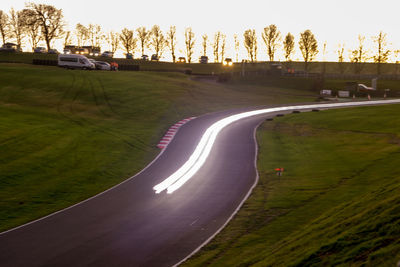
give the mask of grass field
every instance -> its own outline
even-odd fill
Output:
[[[400,259],[400,167],[400,131],[399,104],[390,106],[367,107],[288,115],[263,124],[258,131],[259,152],[258,163],[260,178],[258,186],[239,212],[223,231],[188,262],[184,266],[332,266],[395,266]],[[282,177],[276,176],[274,169],[282,166],[285,170]]]
[[[56,67],[47,67],[18,64],[0,64],[0,152],[0,231],[13,227],[55,211],[87,198],[112,186],[135,174],[154,158],[158,151],[155,146],[164,132],[172,124],[187,117],[230,108],[277,103],[313,101],[316,97],[311,92],[290,87],[282,88],[257,84],[248,87],[244,91],[239,83],[232,82],[225,85],[209,82],[199,82],[190,80],[188,76],[178,73],[75,71],[61,69]]]
[[[0,232],[60,209],[87,198],[135,174],[154,158],[158,151],[155,146],[164,132],[170,125],[183,118],[228,108],[315,101],[316,97],[311,81],[306,79],[260,78],[233,80],[223,84],[195,81],[180,73],[72,71],[51,67],[34,66],[22,64],[0,64],[0,191]],[[261,181],[238,214],[216,238],[185,265],[193,266],[213,265],[218,266],[308,266],[313,265],[394,266],[400,258],[400,224],[399,197],[400,177],[399,161],[400,105],[368,107],[288,115],[263,124],[258,131],[259,151],[258,166]],[[285,167],[283,177],[277,177],[273,170],[278,167]]]

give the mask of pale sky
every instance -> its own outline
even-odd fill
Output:
[[[160,26],[164,32],[172,25],[176,25],[177,29],[178,45],[183,48],[184,28],[191,26],[196,36],[196,48],[195,58],[200,55],[201,47],[201,35],[205,33],[212,39],[213,34],[219,30],[227,35],[228,56],[234,58],[233,34],[238,34],[239,38],[243,38],[243,32],[247,29],[255,29],[258,35],[258,60],[266,60],[266,48],[262,40],[261,35],[263,28],[271,24],[276,24],[283,37],[290,31],[295,37],[296,47],[296,54],[293,58],[301,59],[298,43],[300,32],[309,29],[314,33],[319,44],[319,54],[316,60],[322,60],[322,51],[323,43],[327,41],[327,60],[337,60],[336,50],[339,43],[344,43],[346,50],[346,60],[348,60],[347,51],[356,47],[358,34],[366,36],[365,45],[372,49],[373,43],[371,37],[382,31],[387,33],[390,49],[395,50],[400,49],[400,0],[301,0],[288,0],[284,1],[274,0],[204,0],[195,2],[186,0],[168,0],[132,1],[116,0],[111,1],[91,0],[70,0],[66,1],[58,0],[34,0],[30,2],[50,4],[62,9],[70,30],[74,29],[77,22],[87,26],[89,23],[101,25],[104,31],[112,30],[119,31],[124,27],[135,29],[141,26],[145,26],[149,29],[156,24]],[[25,0],[0,0],[0,9],[7,12],[13,7],[17,10],[24,8]],[[283,61],[283,56],[278,52],[277,58]],[[207,55],[212,59],[211,46]],[[244,58],[245,54],[242,40],[241,48]],[[146,54],[152,54],[151,48],[147,50]],[[179,56],[185,53],[178,51]],[[167,56],[169,51],[163,52]],[[138,51],[135,56],[140,56]]]

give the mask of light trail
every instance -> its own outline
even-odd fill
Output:
[[[193,153],[185,163],[175,172],[163,181],[153,187],[153,188],[157,194],[165,190],[166,190],[169,195],[178,189],[197,173],[206,160],[212,148],[218,133],[224,128],[230,124],[241,119],[259,115],[282,111],[301,110],[319,108],[328,108],[345,107],[362,106],[384,104],[391,104],[400,103],[400,99],[396,99],[392,100],[381,100],[375,101],[353,102],[340,103],[318,104],[281,107],[269,108],[245,112],[229,116],[214,123],[206,130],[195,149]]]

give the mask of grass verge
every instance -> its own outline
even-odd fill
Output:
[[[197,254],[184,264],[184,266],[320,266],[393,266],[400,260],[400,197],[398,193],[400,186],[399,158],[400,154],[400,132],[399,105],[368,107],[326,111],[314,113],[295,114],[264,123],[258,131],[258,139],[260,147],[258,162],[260,178],[259,183],[246,203],[236,216],[220,234]],[[282,177],[276,176],[274,169],[278,167],[284,167],[285,171]]]

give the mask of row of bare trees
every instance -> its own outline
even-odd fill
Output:
[[[131,30],[126,28],[123,29],[120,34],[113,33],[115,42],[111,49],[114,54],[119,44],[121,44],[126,53],[134,53],[138,47],[138,43],[142,55],[144,54],[146,48],[153,48],[155,55],[160,59],[167,48],[171,51],[172,61],[176,61],[176,26],[170,26],[169,30],[164,34],[158,25],[154,25],[149,31],[144,27],[140,27],[135,30]],[[189,63],[191,61],[194,50],[194,46],[195,42],[194,38],[194,34],[191,28],[187,28],[185,31],[185,37],[186,53]],[[106,41],[111,45],[110,40]],[[119,35],[119,38],[115,37]]]
[[[71,45],[73,36],[78,46],[90,45],[99,48],[103,43],[107,43],[109,50],[115,53],[120,46],[126,53],[134,53],[139,48],[143,56],[146,48],[152,48],[157,57],[161,57],[167,49],[171,52],[172,61],[176,62],[177,36],[176,27],[172,25],[165,34],[158,25],[154,25],[151,29],[147,30],[145,26],[135,29],[124,28],[120,33],[112,31],[107,33],[103,32],[100,25],[95,24],[83,25],[78,23],[73,32],[64,30],[66,25],[63,17],[62,10],[50,5],[27,3],[26,8],[20,11],[10,10],[9,15],[0,9],[0,33],[4,44],[7,39],[13,39],[20,48],[24,39],[28,39],[33,50],[40,41],[44,41],[50,50],[53,40],[64,38],[64,45]],[[387,35],[381,31],[373,40],[377,48],[374,56],[368,56],[368,52],[365,48],[365,37],[358,35],[358,45],[356,49],[350,51],[350,61],[356,64],[356,72],[360,72],[364,62],[371,60],[377,63],[386,63],[391,53],[398,57],[400,50],[392,51],[388,49]],[[296,47],[295,38],[290,32],[284,38],[275,24],[271,24],[263,29],[261,36],[266,48],[266,53],[270,61],[274,61],[276,53],[281,47],[286,61],[291,61]],[[202,35],[202,55],[207,56],[207,49],[211,47],[215,62],[222,62],[226,56],[227,44],[227,36],[219,30],[211,38],[206,34]],[[313,33],[309,30],[300,33],[298,44],[307,69],[308,63],[314,60],[319,51],[317,41]],[[258,47],[257,41],[258,37],[255,29],[247,29],[243,35],[243,43],[248,55],[248,59],[252,62],[257,61]],[[190,27],[185,29],[184,36],[184,49],[188,62],[192,61],[196,41],[195,34]],[[344,54],[345,47],[342,43],[337,49],[338,62],[342,64],[345,60]],[[234,48],[237,62],[239,59],[239,51],[240,47],[239,36],[234,34]],[[322,53],[326,54],[326,42]]]
[[[365,47],[365,37],[360,35],[358,37],[358,45],[356,49],[350,51],[350,61],[354,63],[356,74],[361,72],[365,62],[372,59],[377,65],[377,71],[379,75],[381,72],[381,63],[387,63],[390,55],[393,52],[396,59],[400,56],[400,50],[391,51],[388,48],[387,34],[380,31],[378,35],[371,37],[376,46],[375,56],[368,56],[369,52]],[[314,60],[319,51],[318,50],[318,43],[313,33],[309,30],[306,30],[300,34],[298,45],[305,63],[305,69],[308,70],[308,63]],[[275,25],[273,24],[264,28],[262,34],[262,38],[267,49],[267,54],[270,61],[274,61],[275,52],[276,52],[282,40],[281,34]],[[251,61],[256,61],[257,51],[257,37],[254,29],[245,30],[244,37],[244,44],[248,53],[248,55]],[[294,36],[289,32],[284,38],[282,43],[284,55],[286,61],[291,61],[291,57],[294,52],[295,47]],[[345,46],[344,44],[340,44],[337,51],[341,72],[344,72],[344,58]],[[326,41],[323,46],[323,54],[326,55]],[[400,61],[396,60],[396,64]]]
[[[50,49],[52,41],[64,35],[64,30],[65,24],[63,17],[62,10],[50,5],[30,3],[27,3],[25,9],[18,11],[11,9],[9,15],[0,10],[0,33],[4,44],[8,38],[14,38],[18,46],[21,47],[24,38],[27,37],[33,49],[42,39],[46,44],[49,50]]]

